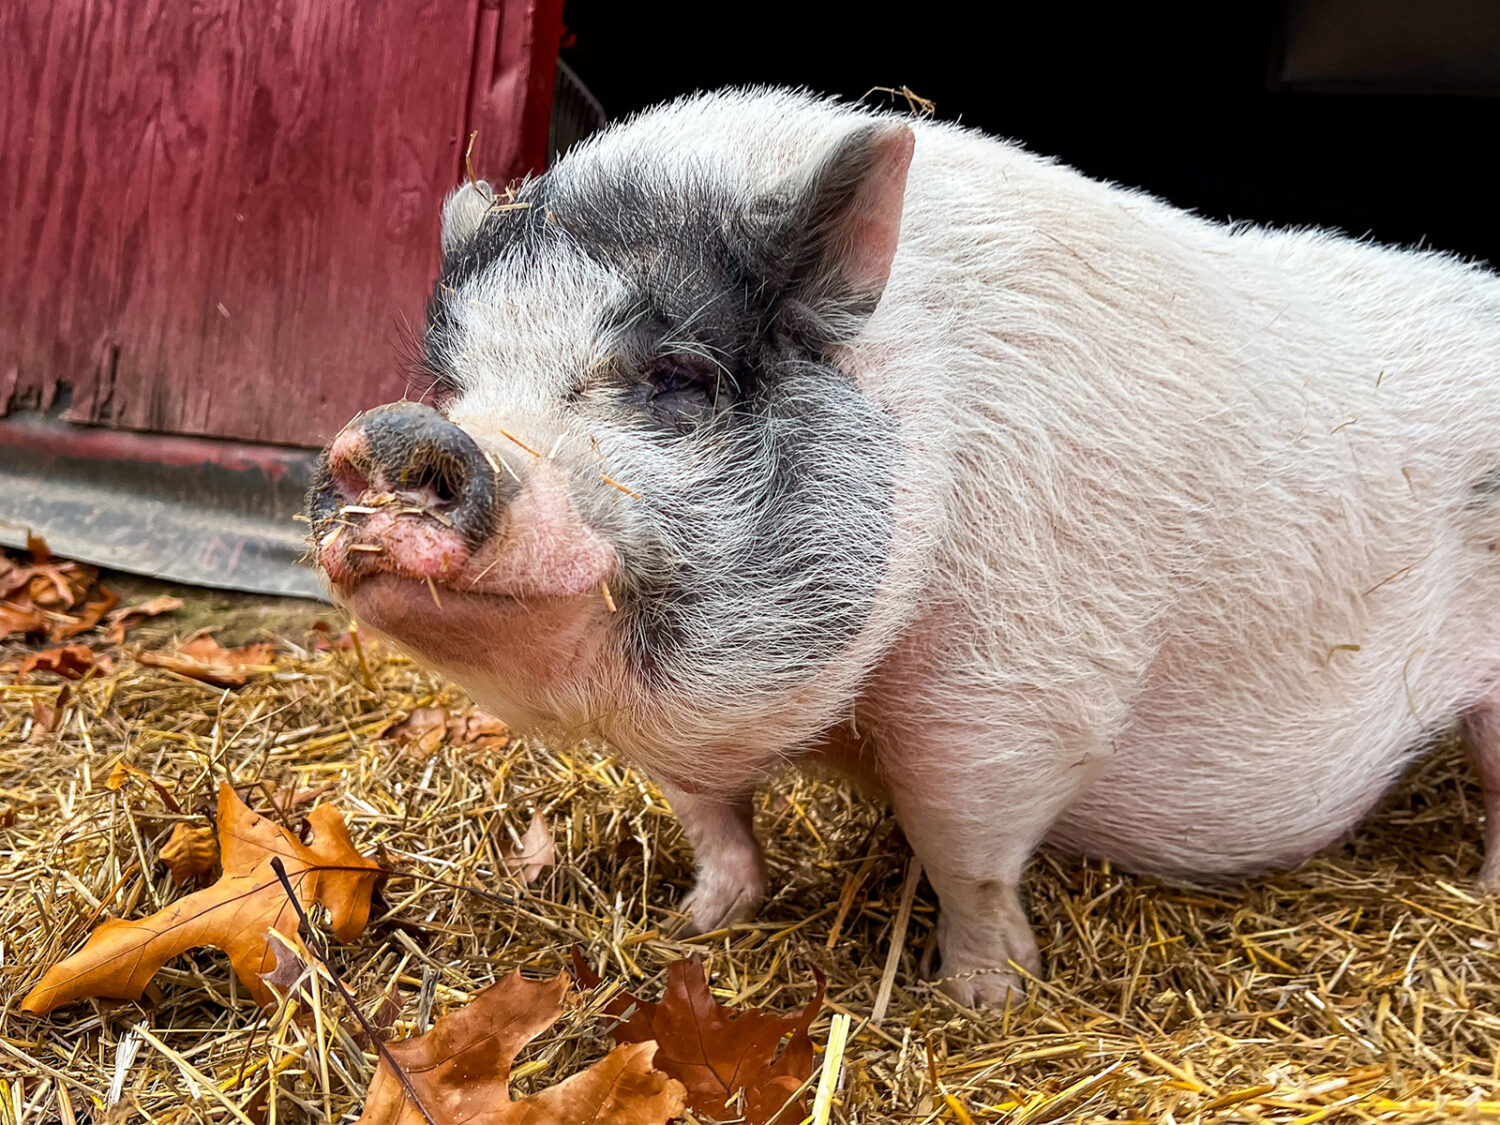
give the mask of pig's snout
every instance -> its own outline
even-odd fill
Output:
[[[543,457],[519,474],[504,471],[498,457],[492,459],[465,430],[428,406],[401,401],[372,410],[349,424],[326,450],[310,493],[308,506],[317,563],[341,595],[351,595],[373,578],[418,579],[430,588],[436,584],[469,595],[500,595],[507,598],[572,597],[598,589],[617,561],[610,544],[581,518],[572,500],[567,472],[561,465]]]
[[[595,627],[611,610],[607,583],[617,562],[611,543],[581,518],[571,492],[578,476],[561,462],[539,456],[518,473],[497,454],[488,453],[466,430],[427,406],[401,401],[355,418],[333,441],[323,455],[308,498],[314,558],[337,598],[373,630],[447,664],[471,667],[479,652],[490,672],[509,680],[558,681],[574,674],[599,634]]]
[[[316,528],[353,508],[393,505],[408,513],[428,515],[459,534],[472,547],[488,539],[494,531],[500,501],[496,474],[488,459],[469,435],[429,406],[412,402],[396,402],[371,410],[351,423],[331,444],[309,499],[309,515]]]

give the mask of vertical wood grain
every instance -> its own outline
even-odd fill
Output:
[[[460,168],[481,27],[479,0],[11,0],[0,9],[0,413],[15,407],[61,408],[69,419],[132,428],[297,444],[319,444],[358,409],[400,396],[404,387],[400,346],[403,319],[416,328],[437,263],[437,208]],[[535,0],[508,6],[529,19]]]

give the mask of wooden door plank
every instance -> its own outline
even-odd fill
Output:
[[[482,44],[479,0],[433,0],[416,4],[362,0],[129,0],[22,0],[0,15],[4,120],[0,122],[0,250],[0,405],[62,409],[68,419],[133,428],[315,445],[337,430],[353,411],[402,394],[401,322],[415,329],[437,266],[437,205],[456,178],[471,109],[471,71]]]

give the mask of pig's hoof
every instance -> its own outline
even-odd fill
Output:
[[[1023,976],[1039,977],[1041,968],[1041,957],[1031,930],[1018,910],[998,932],[986,928],[964,927],[963,917],[950,910],[940,911],[937,928],[937,944],[942,954],[938,986],[959,1003],[971,1008],[1003,1008],[1006,1004],[1017,1005],[1024,1000]]]
[[[1487,857],[1478,876],[1477,883],[1481,892],[1487,895],[1493,895],[1500,894],[1500,851]]]
[[[677,907],[688,919],[677,935],[684,937],[713,931],[754,916],[764,897],[764,884],[757,870],[752,877],[741,877],[747,874],[716,871],[701,871],[693,887]]]
[[[1024,1002],[1024,991],[1020,978],[1011,970],[979,969],[946,976],[939,980],[938,987],[961,1005],[970,1008],[1004,1008],[1008,1002],[1013,1008]]]

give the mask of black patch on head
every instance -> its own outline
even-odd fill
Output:
[[[452,389],[454,358],[448,350],[454,342],[455,324],[453,309],[465,285],[492,263],[504,259],[514,259],[523,264],[538,261],[546,254],[562,252],[562,231],[552,225],[548,176],[524,181],[515,193],[496,195],[472,236],[444,254],[441,270],[428,305],[423,354],[416,365],[419,372],[441,396]]]
[[[891,552],[898,439],[894,419],[862,395],[850,379],[831,367],[788,357],[784,366],[761,369],[753,408],[743,401],[682,444],[695,469],[710,465],[705,484],[673,490],[643,482],[643,494],[627,514],[657,534],[615,536],[622,553],[621,625],[628,654],[647,682],[659,692],[718,678],[725,694],[789,688],[804,682],[847,647],[867,621]]]
[[[585,514],[621,551],[619,612],[613,620],[631,661],[656,691],[691,690],[701,700],[708,682],[725,695],[794,688],[847,647],[868,619],[891,550],[897,440],[895,422],[836,367],[830,353],[875,308],[873,297],[841,291],[829,267],[830,216],[868,171],[854,143],[851,166],[828,160],[798,181],[817,190],[768,194],[748,208],[733,185],[702,171],[667,180],[648,171],[614,176],[573,159],[519,189],[513,201],[530,207],[490,213],[467,243],[447,254],[429,312],[429,366],[440,375],[447,367],[453,302],[478,273],[500,259],[516,270],[558,255],[579,255],[603,264],[626,283],[626,297],[599,315],[598,338],[618,341],[613,356],[596,370],[577,373],[569,408],[670,447],[684,468],[673,480],[627,482],[643,494],[622,506],[616,494],[581,500]]]
[[[731,178],[706,168],[676,167],[664,174],[650,154],[592,164],[587,148],[552,171],[495,200],[470,239],[447,253],[429,307],[425,369],[439,383],[452,371],[453,306],[466,284],[492,263],[506,259],[518,273],[553,256],[575,254],[597,261],[626,278],[634,290],[622,309],[608,310],[600,334],[624,324],[653,323],[667,328],[657,345],[682,345],[675,362],[701,378],[715,370],[715,402],[722,400],[723,382],[738,383],[728,360],[743,353],[751,342],[775,332],[809,355],[822,357],[856,333],[877,306],[881,293],[853,289],[840,272],[847,222],[864,204],[860,189],[879,166],[890,123],[858,125],[779,184],[749,198]]]

